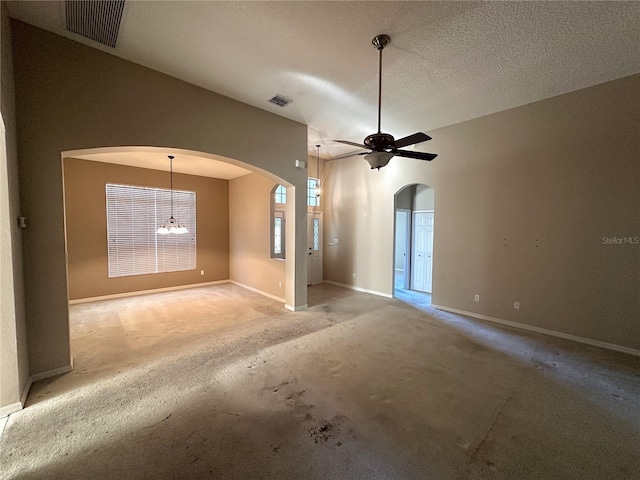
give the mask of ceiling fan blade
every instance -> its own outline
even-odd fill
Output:
[[[431,137],[421,132],[417,132],[417,133],[404,137],[395,141],[396,148],[401,148],[410,145],[420,143],[426,141],[431,140]]]
[[[334,140],[334,142],[342,143],[345,144],[358,147],[361,148],[368,149],[368,147],[362,144],[357,143],[343,140]]]
[[[394,152],[396,156],[411,158],[422,160],[430,161],[437,157],[437,154],[429,153],[414,151],[400,150],[396,150],[398,151]]]
[[[348,158],[360,155],[365,155],[371,152],[369,150],[365,152],[361,152],[347,153],[337,156],[332,157],[324,160],[324,162],[329,162],[346,158]]]

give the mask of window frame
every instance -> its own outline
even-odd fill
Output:
[[[316,194],[316,189],[319,184],[319,179],[315,177],[307,177],[307,207],[320,207],[320,196]]]
[[[276,184],[271,191],[270,200],[270,258],[280,260],[284,260],[286,256],[286,187],[280,184]],[[280,218],[279,234],[279,238],[276,236],[278,228],[277,223]],[[284,200],[284,202],[278,202],[278,200]]]
[[[171,189],[115,183],[105,183],[106,234],[107,250],[107,275],[108,279],[197,270],[197,236],[196,232],[197,196],[195,191]],[[157,229],[162,223],[166,222],[171,214],[171,198],[173,194],[173,215],[187,226],[189,233],[180,235],[157,235]]]

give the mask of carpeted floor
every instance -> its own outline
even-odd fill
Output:
[[[640,479],[640,359],[558,339],[505,328],[434,310],[426,302],[381,298],[324,284],[309,288],[309,310],[291,314],[274,301],[231,284],[71,306],[71,325],[74,372],[34,384],[25,409],[10,416],[0,441],[0,479],[552,479]]]

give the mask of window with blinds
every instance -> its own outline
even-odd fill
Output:
[[[162,235],[156,234],[157,228],[171,217],[171,190],[164,189],[114,184],[106,184],[107,241],[108,249],[108,278],[188,270],[196,269],[196,204],[195,191],[173,190],[173,217],[185,225],[190,233],[178,235],[174,234]]]

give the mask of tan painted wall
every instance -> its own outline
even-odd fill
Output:
[[[435,188],[435,217],[433,303],[444,306],[632,348],[640,349],[640,244],[604,245],[601,237],[640,237],[640,75],[636,75],[430,132],[433,140],[424,145],[426,150],[440,154],[432,163],[395,157],[381,172],[371,171],[360,157],[329,163],[325,213],[327,238],[340,238],[340,244],[325,249],[325,278],[389,294],[392,290],[393,246],[393,197],[405,184],[422,183]],[[513,310],[513,301],[521,301],[521,310]],[[473,302],[474,294],[481,294],[481,303]]]
[[[285,290],[285,261],[270,258],[270,196],[275,183],[259,174],[250,174],[229,181],[230,279],[283,299]],[[278,285],[282,281],[282,288]]]
[[[64,162],[65,201],[67,237],[69,296],[70,300],[107,295],[229,279],[229,234],[228,181],[190,175],[174,174],[174,188],[196,192],[196,254],[197,262],[195,270],[126,277],[108,278],[108,260],[106,236],[106,212],[105,183],[114,183],[165,188],[169,185],[167,172],[68,158]],[[200,275],[201,270],[206,271],[204,276]]]
[[[29,376],[29,370],[24,295],[22,258],[21,231],[17,226],[16,220],[20,212],[17,147],[15,111],[15,95],[13,79],[13,63],[11,47],[11,30],[5,2],[0,4],[1,24],[1,52],[0,81],[1,103],[0,109],[2,122],[0,134],[0,409],[19,402]]]
[[[415,185],[411,185],[403,189],[397,194],[396,199],[396,208],[400,208],[408,210],[413,210],[413,204],[415,192]]]
[[[306,171],[295,167],[295,160],[307,157],[307,127],[303,125],[216,94],[15,20],[12,24],[13,36],[21,202],[23,214],[29,218],[30,226],[23,234],[25,289],[31,370],[34,374],[66,366],[70,363],[68,332],[68,315],[63,223],[61,152],[99,147],[130,146],[172,147],[216,154],[241,161],[287,182],[295,201],[291,203],[287,235],[290,256],[286,263],[287,279],[286,300],[294,307],[306,304],[306,212],[305,199]]]
[[[413,200],[413,210],[434,210],[435,194],[434,189],[424,185],[415,185],[415,196]]]

